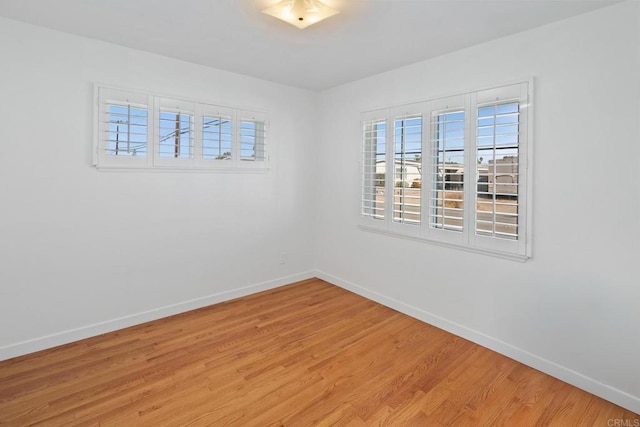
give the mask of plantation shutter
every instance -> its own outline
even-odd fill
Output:
[[[417,225],[421,224],[421,206],[422,150],[422,113],[413,113],[399,116],[394,118],[393,153],[393,183],[394,187],[392,209],[394,222],[404,224]]]
[[[486,104],[478,108],[477,149],[479,176],[477,195],[478,210],[476,217],[476,230],[478,234],[507,239],[518,240],[517,222],[518,218],[518,169],[519,147],[519,101],[507,101],[502,103]]]
[[[383,220],[385,217],[385,207],[387,163],[387,120],[384,118],[372,118],[374,119],[363,120],[362,125],[363,138],[362,155],[362,184],[361,215],[366,218],[377,220]]]
[[[149,142],[153,133],[150,128],[151,116],[150,100],[147,95],[133,92],[128,92],[104,88],[98,88],[98,125],[96,166],[105,166],[128,167],[135,166],[139,167],[147,164]]]
[[[434,228],[458,232],[463,231],[464,213],[465,143],[465,112],[462,108],[453,110],[436,112],[431,115],[432,143],[431,168],[432,183],[430,198],[430,226]]]
[[[243,166],[253,164],[266,164],[267,160],[266,149],[267,151],[267,124],[266,117],[260,113],[247,111],[243,111],[239,113],[238,123],[239,127],[238,134],[238,152],[239,166]]]
[[[234,129],[235,123],[234,110],[218,106],[208,105],[203,105],[201,109],[201,114],[196,115],[196,121],[199,125],[201,134],[199,152],[201,153],[197,159],[197,164],[204,167],[209,167],[213,164],[217,167],[233,167],[236,156],[234,152]]]
[[[527,237],[531,213],[528,201],[529,127],[530,108],[529,99],[530,82],[515,84],[369,112],[362,114],[362,146],[360,218],[362,227],[463,248],[476,252],[490,253],[502,257],[523,260],[530,255],[530,241]]]
[[[478,92],[475,106],[475,150],[476,176],[474,225],[476,246],[525,254],[526,249],[524,235],[526,229],[523,219],[526,208],[526,190],[527,116],[524,112],[528,102],[528,83],[514,85]]]
[[[158,111],[156,121],[157,134],[155,152],[155,164],[163,166],[182,165],[193,165],[193,160],[195,156],[195,106],[193,102],[166,98],[158,98]]]
[[[94,163],[98,168],[178,170],[223,170],[230,171],[240,169],[266,170],[268,166],[268,122],[266,113],[219,106],[183,99],[163,97],[145,93],[106,87],[96,84],[94,94],[97,107],[94,111],[95,132],[94,137]]]

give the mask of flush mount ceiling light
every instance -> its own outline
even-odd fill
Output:
[[[338,13],[338,11],[331,8],[318,0],[283,0],[262,11],[264,13],[280,19],[301,29],[305,28]]]

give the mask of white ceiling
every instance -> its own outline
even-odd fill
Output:
[[[234,72],[312,90],[320,90],[539,26],[613,4],[620,0],[326,0],[325,3],[340,10],[341,14],[302,30],[259,12],[276,0],[0,0],[0,16]]]

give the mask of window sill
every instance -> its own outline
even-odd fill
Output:
[[[239,168],[235,167],[215,168],[204,168],[184,167],[180,168],[176,167],[137,167],[115,166],[95,166],[98,171],[103,172],[129,172],[152,173],[221,173],[225,174],[229,173],[238,174],[263,174],[268,173],[271,169],[268,167],[258,167],[254,168],[246,167]]]
[[[448,243],[401,233],[390,231],[384,228],[359,224],[358,228],[364,231],[409,240],[420,242],[453,249],[461,250],[467,252],[473,253],[524,263],[530,258],[530,256],[504,252],[494,251],[449,243]]]

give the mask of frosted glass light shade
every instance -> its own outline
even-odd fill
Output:
[[[338,11],[326,5],[318,0],[283,0],[264,10],[263,13],[273,16],[297,27],[303,29],[338,13]]]

